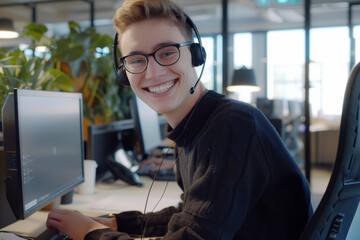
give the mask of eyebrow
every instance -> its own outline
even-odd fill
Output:
[[[162,47],[173,44],[177,44],[177,42],[162,42],[164,43],[160,43],[156,45],[152,48],[152,52],[156,51],[157,50]],[[146,53],[139,51],[133,51],[128,54],[126,55],[142,54],[146,54]]]

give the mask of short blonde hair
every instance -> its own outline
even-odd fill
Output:
[[[173,2],[169,0],[126,0],[120,8],[116,12],[114,18],[114,26],[118,34],[123,33],[127,27],[131,24],[139,22],[144,20],[158,18],[163,18],[168,20],[176,25],[180,30],[184,36],[188,40],[192,40],[192,28],[187,22],[187,16],[181,8]]]

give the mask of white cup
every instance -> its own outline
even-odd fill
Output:
[[[77,193],[82,194],[90,194],[94,193],[95,184],[96,178],[96,172],[97,164],[95,160],[84,160],[84,182],[80,184],[77,188]]]

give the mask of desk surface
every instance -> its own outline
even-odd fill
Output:
[[[329,124],[323,123],[316,122],[318,123],[311,123],[310,126],[310,132],[316,132],[333,131],[338,131],[340,128],[340,123],[336,124],[336,123]]]
[[[144,212],[146,198],[152,182],[151,178],[145,177],[141,177],[141,181],[144,183],[144,187],[131,186],[121,181],[119,181],[109,184],[97,183],[93,194],[74,194],[73,199],[73,203],[59,206],[62,208],[78,210],[89,216],[97,216],[131,210],[138,210]],[[151,212],[160,199],[163,192],[165,189],[165,193],[155,210],[156,211],[168,206],[175,205],[180,201],[180,197],[181,191],[175,182],[168,182],[168,184],[164,181],[155,181],[150,194],[146,212]],[[25,220],[18,221],[0,230],[1,231],[5,231],[12,232],[21,236],[30,237],[38,236],[47,229],[45,225],[48,213],[45,211],[38,211]]]

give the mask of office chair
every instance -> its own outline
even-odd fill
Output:
[[[328,186],[323,197],[320,202],[313,216],[301,235],[300,240],[338,240],[346,239],[351,224],[357,224],[360,228],[360,222],[353,222],[354,216],[359,204],[360,194],[360,136],[358,131],[360,131],[359,107],[360,101],[360,62],[353,69],[349,78],[346,89],[344,99],[340,129],[340,133],[337,153],[335,162]]]

